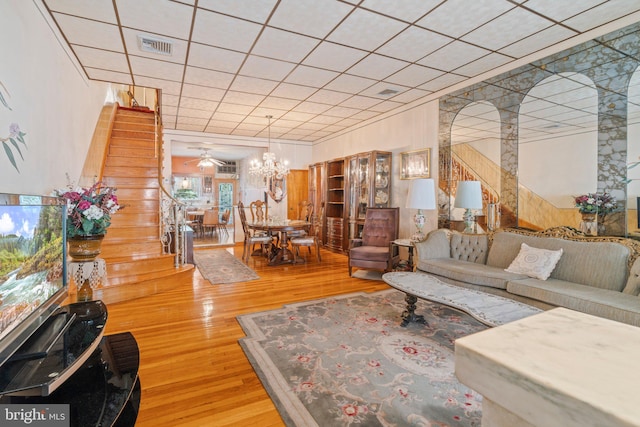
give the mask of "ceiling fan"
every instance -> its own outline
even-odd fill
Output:
[[[189,160],[184,162],[184,166],[191,162],[198,161],[197,167],[201,168],[212,167],[216,165],[220,166],[225,165],[225,162],[214,158],[212,156],[208,151],[208,148],[195,147],[187,147],[190,149],[194,149],[203,151],[203,152],[198,159]]]

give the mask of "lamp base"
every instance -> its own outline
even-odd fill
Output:
[[[426,237],[422,231],[423,226],[425,225],[426,219],[420,208],[414,216],[414,223],[417,229],[416,233],[412,234],[411,240],[415,242],[423,240]]]
[[[411,236],[410,240],[413,242],[418,242],[423,240],[427,237],[426,236],[421,230],[419,230]]]
[[[475,234],[477,230],[476,229],[475,215],[473,213],[471,209],[467,208],[464,214],[463,213],[463,218],[465,225],[464,233],[471,233]]]

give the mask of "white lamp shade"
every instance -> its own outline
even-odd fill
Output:
[[[482,196],[481,183],[478,181],[459,181],[457,185],[456,198],[455,196],[454,207],[458,208],[473,209],[482,209]]]
[[[432,210],[436,209],[435,190],[434,179],[413,179],[411,183],[406,203],[406,208],[415,209],[423,209]]]

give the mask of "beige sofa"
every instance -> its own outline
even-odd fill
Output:
[[[435,276],[445,282],[504,296],[545,309],[560,306],[590,314],[634,325],[640,327],[640,260],[640,241],[615,237],[586,237],[572,228],[560,227],[538,232],[533,232],[516,229],[501,230],[488,234],[465,234],[445,229],[433,230],[424,241],[415,244],[416,249],[415,260],[417,269]],[[562,249],[562,255],[547,280],[542,280],[523,274],[505,271],[519,254],[522,243],[535,248],[554,250]]]

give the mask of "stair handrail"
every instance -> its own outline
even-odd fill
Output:
[[[161,102],[161,92],[156,89],[156,101],[154,107],[154,137],[155,141],[154,146],[155,154],[158,161],[158,182],[160,190],[160,212],[159,229],[163,252],[175,254],[174,261],[175,267],[179,267],[187,263],[187,241],[185,233],[187,229],[186,218],[186,204],[173,197],[164,185],[163,173],[164,153],[164,146],[162,136],[162,120],[160,108]]]

